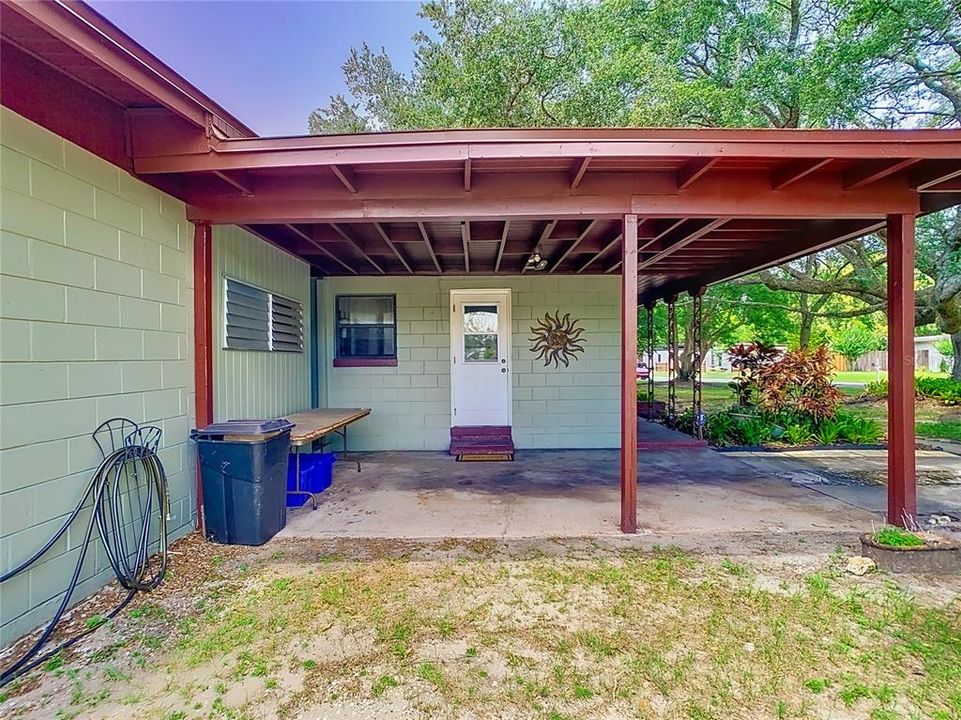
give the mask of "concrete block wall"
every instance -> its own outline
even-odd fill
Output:
[[[620,339],[619,281],[617,277],[576,277],[539,275],[531,277],[458,277],[324,278],[319,314],[325,329],[322,374],[329,407],[372,407],[372,415],[350,428],[351,448],[367,450],[443,450],[448,447],[451,422],[450,354],[450,289],[510,288],[512,299],[513,431],[518,448],[610,448],[619,446]],[[335,298],[337,294],[396,294],[398,331],[398,367],[359,368],[333,367]],[[530,351],[529,330],[534,318],[559,310],[579,319],[585,330],[585,352],[567,368],[544,367]]]
[[[216,421],[244,418],[270,418],[307,409],[310,405],[310,346],[308,335],[310,324],[310,270],[306,263],[236,226],[214,226],[213,231],[213,278],[212,297],[213,317],[214,417]],[[300,353],[224,349],[224,280],[226,276],[300,302],[304,312],[304,351]]]
[[[0,443],[0,565],[5,570],[31,554],[57,529],[83,492],[101,456],[89,435],[101,421],[120,415],[163,428],[162,459],[168,475],[171,501],[170,529],[175,538],[195,527],[195,450],[186,438],[194,418],[192,338],[192,226],[186,221],[184,204],[3,107],[0,111]],[[0,607],[0,646],[47,620],[58,603],[78,554],[87,512],[37,567],[3,585]],[[77,597],[87,595],[113,577],[98,541],[88,556]]]

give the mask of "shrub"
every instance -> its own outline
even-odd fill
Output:
[[[801,349],[789,352],[777,361],[759,368],[757,374],[759,406],[766,411],[777,414],[786,414],[818,420],[833,416],[842,402],[842,394],[832,383],[833,365],[829,351],[822,346],[813,350]]]
[[[843,423],[835,417],[822,420],[818,427],[816,435],[819,443],[827,445],[833,444],[843,438]]]
[[[732,369],[738,370],[739,374],[729,385],[735,391],[739,405],[748,406],[754,404],[754,397],[757,391],[757,375],[760,369],[774,362],[780,356],[781,351],[772,345],[766,344],[760,341],[749,344],[739,344],[728,349],[731,360]]]
[[[749,419],[737,419],[736,427],[737,434],[744,444],[749,445],[759,445],[766,441],[771,439],[772,423],[762,418],[751,418]]]
[[[883,430],[880,424],[873,419],[846,413],[838,413],[835,419],[841,426],[841,439],[856,444],[874,444],[880,441],[883,435]]]
[[[952,406],[961,405],[961,381],[948,378],[920,375],[915,377],[915,394],[917,398],[939,400],[942,404]],[[881,380],[868,383],[863,394],[873,397],[888,397],[888,380]]]
[[[737,421],[730,413],[730,411],[719,411],[708,416],[706,429],[708,438],[716,445],[721,446],[732,444],[735,440]]]
[[[808,443],[813,439],[814,436],[809,424],[804,423],[795,423],[787,425],[785,429],[783,437],[790,445],[802,445]]]

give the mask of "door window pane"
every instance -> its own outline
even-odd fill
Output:
[[[464,336],[464,353],[465,361],[470,362],[485,362],[497,360],[497,342],[498,338],[496,333],[492,334],[473,334]]]
[[[469,334],[478,333],[497,333],[497,317],[498,307],[495,305],[465,305],[464,310],[464,332]]]

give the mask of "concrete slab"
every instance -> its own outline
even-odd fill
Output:
[[[763,452],[743,452],[730,454],[756,470],[812,489],[822,494],[847,503],[883,518],[886,508],[886,471],[887,456],[885,450],[873,451],[819,450],[815,451]],[[939,451],[917,451],[916,458],[918,477],[918,512],[922,520],[935,515],[961,519],[961,459],[951,453]]]
[[[291,511],[281,538],[317,538],[570,537],[618,535],[619,501],[618,451],[614,450],[524,450],[513,463],[458,463],[444,453],[393,452],[353,454],[363,465],[360,473],[344,462],[336,465],[334,485],[319,497],[319,509]],[[701,447],[675,450],[639,453],[638,517],[640,532],[662,534],[756,532],[766,533],[860,531],[870,526],[872,516],[840,501],[757,470],[738,460]]]

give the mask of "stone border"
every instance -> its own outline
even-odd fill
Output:
[[[873,533],[865,533],[860,536],[862,555],[873,560],[880,569],[893,573],[901,573],[943,575],[961,574],[961,545],[952,540],[945,539],[938,545],[927,544],[915,547],[894,548],[878,544],[873,537]]]

